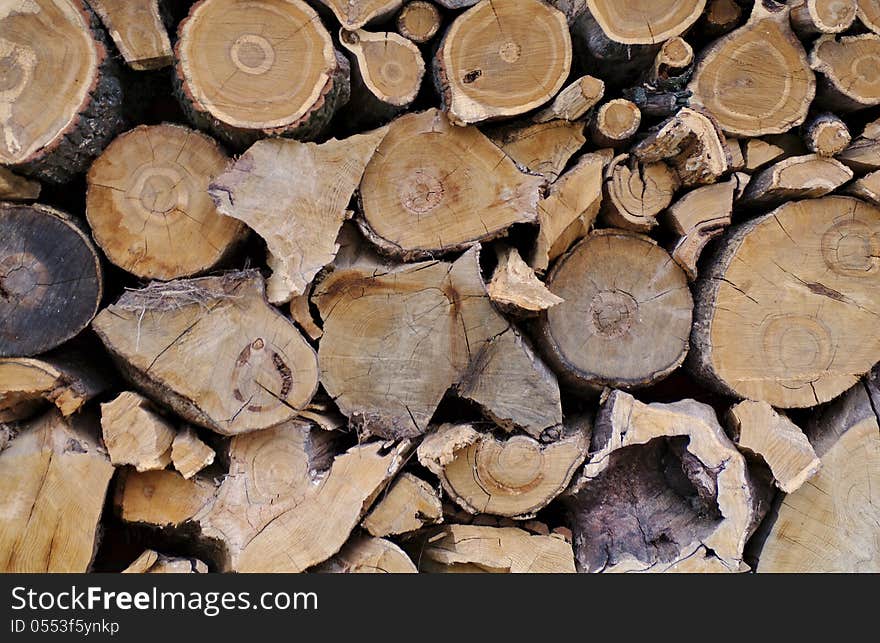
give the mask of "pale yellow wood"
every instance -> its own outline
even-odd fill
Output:
[[[139,472],[165,469],[171,462],[171,447],[176,434],[174,426],[157,412],[156,408],[144,397],[134,392],[123,392],[110,402],[101,405],[101,424],[104,443],[108,451],[111,463],[116,466],[133,465]]]
[[[808,37],[812,35],[826,33],[839,33],[845,31],[851,27],[857,15],[857,0],[793,0],[791,12],[791,22],[794,29],[802,36]]]
[[[198,478],[186,479],[173,470],[157,470],[140,473],[132,469],[123,469],[117,480],[114,504],[123,521],[162,527],[175,527],[183,524],[190,520],[211,501],[215,492],[215,485],[210,481]]]
[[[420,51],[416,45],[405,37],[393,32],[372,33],[361,29],[349,31],[343,29],[340,34],[341,45],[355,56],[358,71],[368,90],[380,101],[394,107],[402,108],[411,104],[415,99],[419,91],[425,71],[425,65]]]
[[[435,36],[441,27],[442,19],[436,6],[430,2],[422,0],[413,0],[405,5],[398,15],[396,23],[399,33],[416,44],[423,44]]]
[[[187,427],[177,433],[173,440],[171,448],[171,460],[176,470],[186,479],[192,478],[197,473],[214,462],[216,454],[213,449],[200,440],[192,428]]]
[[[706,0],[653,0],[649,2],[638,0],[586,0],[587,6],[607,37],[614,42],[631,45],[660,43],[683,33],[700,17],[706,5]]]
[[[580,121],[572,122],[560,119],[555,119],[535,124],[501,126],[487,131],[488,136],[523,170],[543,176],[550,183],[555,182],[563,172],[570,159],[580,150],[586,141],[584,134],[585,124]]]
[[[658,225],[656,217],[670,205],[679,186],[679,180],[676,172],[663,162],[644,164],[627,154],[621,154],[613,159],[605,168],[602,216],[611,226],[646,233]]]
[[[379,574],[418,573],[417,568],[409,557],[399,546],[388,540],[366,536],[356,536],[344,545],[338,554],[318,567],[316,571],[323,573],[375,573]]]
[[[741,200],[742,204],[752,206],[773,206],[796,199],[822,197],[832,192],[851,180],[853,176],[853,171],[836,159],[810,154],[812,155],[790,157],[776,163],[754,176],[750,182]]]
[[[403,5],[403,0],[321,0],[322,3],[331,9],[333,13],[344,29],[351,30],[358,29],[372,22],[379,21],[397,11]]]
[[[121,573],[133,573],[140,574],[144,573],[153,574],[181,573],[185,574],[198,573],[208,573],[208,566],[200,560],[192,558],[185,558],[164,556],[153,550],[147,549]]]
[[[543,282],[538,279],[533,269],[526,264],[514,248],[504,247],[499,252],[497,266],[488,287],[489,298],[503,309],[508,309],[526,315],[534,315],[564,301],[549,291]]]
[[[859,198],[876,206],[880,206],[880,171],[874,171],[850,184],[846,189],[846,193]]]
[[[98,14],[127,64],[135,70],[149,70],[162,68],[171,65],[173,57],[170,41],[159,11],[159,0],[87,0],[92,9]]]
[[[159,555],[155,550],[147,549],[125,569],[120,573],[145,573],[158,561]]]
[[[880,78],[876,72],[876,62],[880,53],[880,36],[874,33],[839,37],[828,35],[820,37],[815,43],[810,55],[810,63],[812,68],[823,75],[826,82],[823,86],[824,93],[819,94],[825,104],[837,111],[852,111],[862,109],[880,104]]]
[[[744,147],[744,154],[746,163],[745,167],[746,171],[754,171],[776,160],[786,152],[780,147],[758,138],[751,138],[746,141]]]
[[[442,507],[438,492],[425,481],[407,472],[403,472],[380,497],[375,506],[361,524],[372,536],[381,537],[408,533],[429,525],[442,522]]]
[[[637,132],[641,124],[641,112],[637,106],[629,100],[618,98],[609,101],[600,106],[595,117],[591,122],[591,134],[594,144],[598,147],[602,148],[606,147],[615,148],[625,145]]]
[[[569,121],[574,121],[583,117],[596,105],[601,101],[605,92],[605,84],[601,79],[588,75],[584,75],[568,85],[557,94],[552,103],[533,116],[532,120],[537,123],[548,122],[557,119]]]

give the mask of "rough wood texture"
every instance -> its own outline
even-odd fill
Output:
[[[568,121],[574,121],[583,117],[596,105],[600,102],[604,95],[605,85],[602,80],[589,75],[584,75],[561,90],[556,96],[551,104],[541,110],[532,117],[533,122],[541,123],[551,121],[555,119],[560,119]]]
[[[753,177],[740,202],[751,207],[764,206],[773,206],[796,199],[822,197],[839,188],[853,178],[853,172],[843,164],[835,159],[814,154],[787,158],[775,164]]]
[[[171,461],[174,467],[185,479],[189,479],[206,467],[213,463],[216,455],[213,449],[200,440],[192,428],[187,427],[175,434],[171,447]]]
[[[828,108],[838,111],[853,111],[880,104],[880,79],[876,72],[876,61],[880,53],[880,36],[872,33],[855,36],[845,36],[838,39],[830,35],[819,38],[814,45],[810,58],[811,67],[822,75],[824,81],[821,87],[819,102]]]
[[[16,174],[4,167],[0,166],[0,199],[7,201],[32,201],[39,198],[41,190],[41,186],[38,181],[30,180]]]
[[[791,23],[796,32],[803,37],[807,37],[818,34],[833,33],[840,33],[850,28],[855,20],[857,12],[857,0],[795,0],[791,4]]]
[[[208,573],[208,567],[203,561],[192,558],[172,557],[163,555],[153,550],[146,550],[121,573],[154,574],[181,573],[185,574],[196,573]]]
[[[177,527],[192,519],[211,499],[215,492],[215,486],[207,480],[196,478],[186,480],[178,473],[168,469],[138,472],[130,468],[123,468],[117,478],[115,494],[113,500],[118,515],[124,522],[137,523],[159,527]]]
[[[866,172],[880,169],[880,120],[870,122],[866,125],[861,136],[854,141],[849,147],[838,155],[838,160],[857,172]]]
[[[550,183],[556,181],[563,172],[570,159],[579,151],[586,141],[584,134],[585,124],[579,121],[571,122],[559,119],[555,119],[550,121],[522,126],[518,125],[503,126],[487,131],[488,137],[524,171],[542,176]]]
[[[682,34],[701,16],[707,0],[659,0],[647,3],[636,0],[585,0],[590,12],[610,40],[622,44],[634,45],[659,43]]]
[[[427,42],[435,36],[441,27],[442,19],[436,6],[430,2],[422,0],[414,0],[404,5],[397,17],[396,24],[400,34],[416,44],[422,44]]]
[[[844,151],[851,144],[851,137],[848,127],[837,115],[826,113],[817,116],[805,126],[804,135],[806,146],[812,152],[821,156],[832,157]]]
[[[488,287],[488,293],[491,300],[504,311],[511,315],[533,316],[562,302],[562,299],[552,294],[536,276],[534,272],[513,248],[506,247],[499,250],[497,266]]]
[[[750,138],[744,143],[745,171],[752,172],[776,160],[781,156],[785,154],[785,150],[778,146],[758,138]]]
[[[379,21],[391,15],[401,7],[403,0],[321,0],[321,3],[330,8],[333,13],[344,29],[351,30],[359,29],[369,23]]]
[[[404,551],[391,541],[380,538],[373,538],[365,536],[356,536],[343,546],[339,553],[316,569],[320,573],[418,573],[417,568]]]
[[[173,55],[169,38],[160,13],[159,0],[86,0],[90,6],[101,19],[127,64],[133,69],[140,71],[163,68],[172,65]]]
[[[171,462],[171,447],[176,434],[174,427],[165,419],[159,415],[147,399],[134,392],[124,392],[110,402],[101,405],[101,421],[103,440],[109,454],[110,460],[114,466],[133,465],[139,472],[165,469]]]
[[[696,315],[691,341],[692,367],[697,374],[725,392],[738,397],[766,401],[778,408],[810,407],[831,400],[847,390],[880,359],[880,342],[870,329],[877,314],[880,265],[876,243],[880,222],[880,210],[850,197],[836,197],[790,202],[766,215],[751,220],[729,233],[696,288]]]
[[[438,492],[423,480],[409,473],[402,473],[389,487],[363,521],[362,525],[372,535],[378,537],[405,534],[442,521],[442,507]]]
[[[17,205],[0,203],[0,345],[0,357],[29,357],[55,348],[76,335],[86,327],[97,312],[103,293],[103,277],[100,259],[89,237],[74,219],[65,213],[44,205]]]
[[[604,103],[599,109],[591,124],[591,134],[594,144],[598,147],[604,147],[615,148],[624,146],[637,132],[641,123],[641,113],[637,105],[628,100],[618,98]]]
[[[855,181],[845,188],[845,192],[850,195],[861,199],[876,206],[880,206],[880,171],[874,171]]]
[[[627,154],[621,154],[613,159],[605,169],[602,217],[612,226],[640,232],[648,232],[658,225],[657,216],[670,205],[679,186],[678,174],[663,162],[644,164]]]

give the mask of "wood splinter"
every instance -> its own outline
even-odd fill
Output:
[[[506,311],[524,316],[534,316],[542,311],[563,302],[562,299],[552,294],[536,276],[532,268],[523,260],[515,249],[506,246],[498,251],[498,265],[488,286],[488,293],[493,302]]]

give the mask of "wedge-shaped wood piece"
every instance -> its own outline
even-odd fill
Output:
[[[825,82],[821,86],[819,101],[822,105],[835,111],[855,111],[880,104],[880,79],[876,72],[876,62],[880,54],[880,36],[871,33],[853,36],[836,37],[831,35],[820,37],[814,45],[810,57],[810,63],[813,69],[822,74]]]
[[[409,557],[399,546],[388,540],[366,536],[355,536],[341,548],[338,554],[318,567],[316,571],[320,573],[377,573],[382,574],[393,573],[418,573],[417,568]]]
[[[674,565],[705,549],[711,550],[720,571],[741,571],[744,545],[756,524],[757,497],[752,488],[745,460],[724,432],[711,407],[689,399],[671,404],[643,404],[625,392],[613,391],[605,401],[595,422],[591,457],[572,486],[570,506],[575,535],[577,561],[580,570],[613,572],[657,570]]]
[[[622,154],[612,160],[605,169],[604,184],[603,218],[612,226],[640,232],[648,232],[658,225],[656,217],[670,205],[679,186],[679,180],[675,171],[663,162],[644,164],[627,154]]]
[[[216,455],[213,449],[199,439],[193,428],[187,427],[176,434],[173,440],[171,450],[171,460],[175,469],[186,479],[192,478],[198,472],[213,463]]]
[[[116,466],[133,465],[139,472],[165,469],[171,462],[171,446],[177,432],[170,422],[161,416],[147,399],[136,393],[127,391],[122,393],[110,402],[101,405],[101,422],[103,439],[112,463]]]
[[[439,493],[426,482],[410,473],[404,472],[392,483],[363,521],[362,526],[374,536],[379,537],[408,533],[442,521],[442,508]]]
[[[837,155],[837,159],[852,169],[856,172],[867,172],[880,169],[880,118],[867,124],[862,133],[847,149]]]
[[[309,403],[317,388],[318,372],[315,353],[293,324],[267,303],[264,295],[262,279],[257,271],[242,271],[221,276],[154,284],[141,290],[129,291],[97,317],[92,327],[129,378],[152,397],[163,402],[188,421],[226,435],[268,428],[292,418]]]
[[[766,402],[744,401],[732,407],[726,417],[726,424],[733,440],[742,451],[753,454],[761,458],[770,468],[776,485],[786,493],[793,493],[820,470],[820,461],[802,430],[785,416],[778,413]]]
[[[871,330],[880,308],[880,249],[878,245],[880,209],[849,197],[833,197],[791,202],[766,215],[754,219],[732,230],[697,284],[695,322],[691,340],[691,368],[708,382],[736,397],[765,401],[778,408],[810,407],[829,401],[848,389],[880,359],[880,338]]]
[[[880,171],[874,171],[855,181],[845,188],[845,192],[850,195],[857,197],[876,206],[880,206]]]
[[[116,138],[89,169],[86,214],[95,240],[112,263],[141,278],[169,280],[207,271],[222,261],[246,235],[246,229],[241,223],[220,214],[206,192],[210,182],[223,171],[230,160],[213,139],[201,133],[179,125],[164,124],[153,126],[140,126]]]
[[[544,356],[563,382],[576,387],[592,389],[610,386],[631,388],[649,384],[665,377],[681,364],[687,352],[693,305],[685,274],[654,241],[645,236],[618,230],[596,231],[579,243],[557,263],[547,280],[549,289],[565,301],[542,315],[539,328],[539,345]]]
[[[365,134],[318,144],[279,139],[270,139],[257,142],[209,186],[208,191],[221,213],[243,221],[266,241],[268,251],[273,257],[273,273],[266,284],[268,299],[275,304],[284,303],[303,293],[320,269],[332,262],[338,249],[336,241],[343,222],[350,214],[347,209],[353,193],[360,183],[364,170],[388,130],[383,128]]]
[[[480,241],[500,236],[514,223],[535,221],[540,178],[521,173],[511,160],[475,127],[453,127],[441,112],[433,110],[404,116],[391,123],[387,134],[366,168],[360,190],[363,213],[362,226],[368,237],[386,252],[408,259],[461,249]]]
[[[344,29],[349,30],[359,29],[371,22],[378,21],[391,15],[401,7],[403,0],[320,0],[322,4],[330,8]]]
[[[781,4],[756,2],[750,20],[742,27],[722,37],[702,53],[689,89],[693,92],[693,103],[707,108],[714,116],[725,133],[742,136],[755,136],[784,132],[804,122],[815,93],[816,83],[805,52],[789,25],[789,7]]]
[[[181,574],[208,573],[208,566],[202,561],[194,558],[172,557],[163,555],[153,550],[146,550],[121,573],[158,574]]]
[[[122,126],[121,106],[122,92],[113,61],[100,35],[100,29],[81,0],[6,0],[0,7],[0,57],[3,61],[4,79],[0,93],[0,164],[53,183],[65,183],[84,170]]]
[[[778,159],[785,154],[785,150],[778,146],[758,138],[750,138],[745,143],[743,147],[745,160],[745,171],[752,172]]]
[[[600,102],[604,95],[605,89],[605,84],[602,80],[585,74],[567,86],[557,94],[552,103],[533,116],[532,120],[539,123],[560,119],[568,121],[574,121],[583,117],[596,105]]]
[[[812,155],[792,157],[782,160],[759,173],[749,183],[739,204],[752,207],[765,206],[773,206],[796,199],[815,198],[824,196],[839,188],[853,178],[853,172],[845,165],[835,159],[812,154]]]
[[[4,167],[0,166],[0,199],[7,201],[32,201],[38,199],[41,191],[41,186],[39,182],[25,178],[16,174]]]
[[[452,122],[461,125],[523,114],[540,106],[552,99],[563,86],[568,77],[572,62],[572,44],[566,19],[562,12],[539,0],[483,0],[456,18],[446,32],[434,61],[435,74],[443,102],[443,107]]]
[[[140,472],[129,468],[121,469],[116,481],[114,506],[122,521],[160,527],[177,527],[189,521],[213,499],[216,489],[212,482],[199,478],[185,479],[178,473],[169,469]]]
[[[829,113],[825,113],[817,116],[805,126],[804,137],[807,148],[812,152],[821,156],[832,157],[842,152],[851,144],[851,136],[847,126],[840,117]]]
[[[874,492],[880,484],[880,429],[877,412],[880,395],[874,380],[859,384],[814,419],[805,431],[822,463],[819,473],[797,491],[784,497],[760,554],[757,572],[867,573],[880,571],[880,545],[877,538],[877,525],[880,520],[880,510]]]
[[[38,204],[22,205],[0,203],[0,346],[0,357],[30,357],[56,348],[82,331],[96,314],[103,294],[103,272],[98,254],[88,235],[70,215],[50,207]]]
[[[522,529],[510,527],[498,527],[467,525],[449,525],[427,539],[419,561],[420,570],[434,572],[543,573],[575,573],[572,546],[559,535],[533,535]]]
[[[406,3],[397,16],[396,23],[398,32],[404,37],[417,44],[424,44],[433,38],[439,30],[443,21],[439,10],[433,3],[423,0],[415,0]]]
[[[533,269],[524,262],[515,248],[504,247],[498,251],[498,264],[488,286],[488,293],[493,302],[509,314],[524,316],[533,316],[555,305],[562,303],[562,299],[551,293],[537,277]]]
[[[802,37],[807,37],[818,34],[839,33],[848,30],[856,19],[857,11],[857,0],[795,0],[792,4],[790,17],[793,28]]]
[[[697,21],[706,5],[706,0],[659,0],[647,3],[636,0],[585,0],[589,10],[609,39],[617,43],[633,45],[642,44],[657,44],[682,34]]]
[[[134,70],[147,70],[158,69],[172,65],[173,55],[170,41],[160,13],[159,0],[86,0],[101,19],[126,63]]]
[[[516,124],[500,126],[487,130],[487,134],[497,146],[523,170],[533,174],[539,174],[551,183],[557,180],[563,172],[569,161],[583,146],[587,140],[584,135],[585,123],[580,121],[571,122],[559,119],[527,125]]]
[[[55,409],[45,415],[20,427],[18,434],[0,454],[0,513],[3,517],[0,533],[0,571],[7,573],[83,573],[88,571],[95,552],[100,518],[109,481],[114,469],[98,444],[96,420],[88,415],[65,420]]]

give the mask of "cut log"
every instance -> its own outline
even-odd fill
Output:
[[[536,276],[532,268],[524,262],[515,248],[503,247],[498,252],[498,264],[488,286],[488,293],[491,300],[504,311],[515,316],[530,317],[561,303],[562,299],[552,294]]]
[[[729,410],[726,420],[730,435],[742,452],[760,457],[771,470],[776,486],[788,493],[794,492],[817,473],[820,468],[820,462],[803,431],[785,416],[778,413],[766,402],[745,401],[734,406]]]
[[[0,166],[0,200],[9,201],[33,201],[39,198],[41,190],[40,182],[27,179],[16,174],[4,167]]]
[[[363,521],[363,526],[372,535],[380,538],[391,535],[405,534],[442,521],[442,507],[438,493],[428,483],[413,475],[405,472],[398,477],[381,497],[372,510]]]
[[[685,274],[656,243],[647,237],[626,231],[606,230],[595,232],[579,243],[557,263],[547,280],[548,288],[565,301],[542,315],[538,337],[542,353],[564,383],[581,388],[611,387],[632,388],[656,382],[675,370],[682,362],[687,352],[693,305]]]
[[[230,160],[212,138],[191,129],[177,125],[165,124],[154,126],[140,126],[115,139],[89,169],[86,214],[96,242],[112,263],[141,278],[169,280],[208,271],[225,259],[246,234],[246,228],[234,220],[220,215],[206,192],[210,181],[223,171]]]
[[[404,0],[320,0],[322,4],[330,8],[344,30],[353,30],[362,28],[369,23],[381,21],[396,12],[401,6]]]
[[[861,136],[854,141],[849,147],[838,155],[838,160],[857,172],[867,172],[880,169],[880,119],[866,125]]]
[[[498,147],[524,171],[544,177],[548,182],[553,183],[563,172],[569,161],[582,147],[586,141],[584,134],[585,124],[579,121],[572,122],[557,119],[551,121],[523,126],[519,125],[503,126],[490,130],[486,133]]]
[[[28,357],[53,349],[76,335],[86,327],[97,312],[103,293],[102,272],[100,259],[89,237],[68,214],[44,205],[17,205],[0,203],[0,320],[0,357]]]
[[[605,401],[596,420],[591,457],[573,485],[570,504],[579,570],[588,572],[659,571],[710,550],[719,571],[743,571],[743,548],[757,522],[756,501],[745,460],[724,432],[711,407],[689,400],[668,404],[643,404],[628,394],[615,390]]]
[[[188,421],[226,435],[268,428],[290,419],[309,403],[317,388],[318,376],[315,352],[292,323],[266,303],[261,276],[256,271],[243,271],[222,276],[155,284],[141,290],[126,292],[118,302],[100,313],[92,326],[125,373],[140,389],[164,403]]]
[[[176,54],[175,80],[180,103],[197,128],[210,130],[237,150],[244,149],[261,137],[282,135],[311,140],[323,130],[337,108],[349,100],[349,71],[347,59],[335,51],[331,37],[312,8],[302,0],[247,0],[199,0],[179,27]]]
[[[787,203],[774,211],[743,224],[729,234],[696,287],[696,318],[691,340],[691,368],[699,376],[732,396],[765,401],[778,408],[809,407],[827,402],[849,388],[880,359],[880,339],[872,330],[880,301],[880,250],[877,239],[880,228],[880,209],[851,198],[837,196]]]
[[[584,71],[600,78],[608,85],[615,88],[626,87],[637,80],[651,63],[660,48],[660,43],[637,45],[616,42],[608,36],[589,10],[584,6],[585,2],[575,2],[570,3],[557,2],[569,17],[573,48],[579,65]]]
[[[403,550],[392,542],[381,538],[373,538],[365,536],[356,536],[346,543],[340,551],[332,558],[315,569],[319,573],[418,573],[416,566]]]
[[[855,21],[857,4],[856,0],[795,0],[792,4],[790,17],[793,28],[801,37],[809,37],[817,34],[838,33],[848,30]]]
[[[98,442],[95,420],[87,415],[65,420],[55,409],[40,418],[21,427],[17,435],[0,454],[0,513],[3,517],[0,533],[0,571],[7,573],[83,573],[89,570],[95,551],[101,513],[108,484],[114,470]]]
[[[122,127],[121,107],[122,94],[114,63],[102,41],[97,23],[80,0],[28,0],[24,2],[6,2],[0,10],[0,58],[4,72],[0,98],[0,164],[52,183],[66,183],[85,169]]]
[[[200,478],[185,479],[177,472],[170,470],[157,470],[137,472],[132,468],[121,469],[116,481],[116,488],[113,502],[116,510],[123,521],[157,527],[177,527],[192,519],[197,513],[211,501],[216,490],[215,485],[208,481]]]
[[[714,120],[704,113],[688,108],[684,108],[631,150],[632,155],[644,163],[654,163],[665,161],[675,168],[683,186],[692,186],[714,183],[730,169],[730,161],[728,157],[725,137]]]
[[[756,2],[750,20],[742,27],[722,37],[702,53],[689,89],[693,92],[693,103],[704,107],[712,113],[725,133],[747,137],[784,132],[804,122],[815,93],[815,79],[803,48],[789,25],[789,6],[772,3]]]
[[[587,235],[595,222],[602,205],[605,166],[612,160],[613,151],[605,150],[600,152],[584,154],[577,163],[549,188],[549,194],[538,202],[538,234],[529,262],[534,269],[542,273],[549,267],[550,263],[566,252],[574,242]]]
[[[265,240],[274,263],[272,276],[267,281],[267,295],[271,303],[281,304],[304,292],[317,273],[333,260],[339,247],[336,242],[343,221],[351,215],[347,208],[367,164],[388,130],[384,128],[338,141],[334,139],[321,144],[275,139],[259,141],[210,184],[208,191],[221,213],[244,222]]]
[[[531,534],[525,530],[511,527],[500,528],[496,527],[467,525],[450,525],[428,538],[418,560],[420,571],[445,572],[532,573],[575,573],[572,546],[556,534],[547,536]]]
[[[647,232],[657,226],[657,216],[670,205],[679,186],[678,176],[669,166],[662,162],[644,164],[627,154],[622,154],[613,159],[606,167],[604,181],[603,219],[610,225],[639,232]]]
[[[548,122],[557,119],[568,121],[574,121],[583,117],[596,105],[600,102],[604,95],[605,85],[603,81],[592,76],[585,75],[565,87],[556,97],[550,105],[536,113],[532,118],[533,122],[540,123]]]
[[[347,31],[343,29],[339,36],[341,45],[354,55],[351,86],[351,107],[348,115],[349,125],[358,128],[370,122],[384,123],[411,104],[415,99],[420,89],[425,70],[424,60],[417,46],[405,37],[393,32],[372,33],[363,30]]]
[[[433,109],[422,113],[406,115],[394,121],[365,171],[360,190],[363,219],[359,221],[366,236],[387,253],[409,260],[463,249],[477,242],[502,235],[512,223],[535,222],[540,178],[521,173],[507,156],[474,127],[453,127],[441,112]]]
[[[474,433],[470,444],[453,452],[453,460],[442,467],[441,482],[448,495],[460,506],[472,514],[487,514],[505,516],[523,520],[532,518],[566,488],[578,467],[584,462],[589,446],[589,431],[573,431],[561,440],[543,445],[531,437],[519,435],[500,440],[491,435]],[[450,425],[445,425],[437,431],[441,433]]]
[[[880,36],[874,33],[837,38],[831,35],[820,37],[814,45],[810,57],[810,66],[824,77],[818,102],[827,108],[845,112],[858,110],[873,106],[880,105],[880,77],[877,73],[876,66],[880,53]]]
[[[759,169],[780,158],[785,154],[785,149],[758,138],[751,138],[746,141],[744,145],[745,171],[752,172]]]
[[[203,561],[193,558],[171,557],[160,554],[153,550],[146,550],[121,573],[156,574],[182,573],[186,574],[197,573],[201,574],[209,572],[208,567]]]
[[[772,573],[790,572],[809,573],[877,573],[880,569],[880,545],[877,538],[877,525],[880,520],[880,508],[873,494],[880,484],[880,430],[877,413],[880,392],[871,381],[859,384],[812,421],[806,432],[822,463],[822,469],[809,483],[784,498],[760,554],[757,571]]]
[[[596,146],[612,148],[622,147],[633,137],[638,130],[641,123],[641,113],[638,107],[630,101],[625,99],[615,99],[602,104],[590,125],[591,137]]]
[[[837,115],[826,113],[818,116],[805,126],[804,137],[807,148],[814,153],[826,157],[832,157],[844,151],[851,144],[851,137],[848,127]]]
[[[875,171],[855,181],[846,188],[845,192],[850,195],[857,197],[876,206],[880,206],[880,171]]]
[[[857,16],[865,27],[876,33],[880,33],[880,7],[875,0],[857,0]]]
[[[854,172],[840,162],[834,159],[814,154],[787,158],[762,171],[751,180],[739,204],[752,207],[763,206],[773,206],[796,199],[815,198],[827,195],[851,180]]]
[[[434,69],[444,108],[453,124],[462,125],[523,114],[540,106],[552,99],[563,86],[568,77],[572,62],[572,44],[565,16],[558,10],[539,0],[483,0],[456,18],[445,34],[435,58]]]
[[[200,440],[192,428],[187,427],[176,434],[173,440],[171,448],[171,460],[175,468],[185,479],[189,479],[206,467],[213,463],[216,454],[212,448]]]
[[[112,377],[103,366],[100,360],[87,357],[87,352],[68,347],[42,356],[38,359],[24,358],[0,358],[0,423],[26,419],[42,408],[47,402],[56,406],[63,416],[69,416],[81,410],[86,403],[111,387]]]
[[[98,14],[126,63],[133,69],[140,71],[158,69],[170,66],[174,60],[170,41],[160,13],[159,0],[86,0],[92,9]]]
[[[689,43],[680,37],[674,37],[663,43],[650,69],[644,77],[644,82],[656,86],[662,86],[668,84],[674,87],[680,85],[676,79],[681,78],[691,72],[695,57],[693,49]]]
[[[116,466],[133,465],[139,472],[165,469],[171,462],[171,446],[177,432],[172,424],[160,415],[147,399],[134,392],[123,392],[112,401],[101,405],[101,424],[104,443],[108,451],[111,463]]]
[[[728,33],[739,26],[743,13],[743,8],[738,4],[737,0],[709,0],[704,15],[704,19],[701,26],[706,35],[717,37]]]
[[[439,30],[442,23],[442,19],[439,11],[433,3],[422,0],[412,0],[403,7],[397,17],[396,23],[398,31],[404,37],[417,44],[424,44],[433,38]]]
[[[696,22],[706,5],[706,0],[660,0],[647,3],[636,0],[587,0],[588,9],[608,38],[617,43],[630,45],[649,44],[657,44],[680,35]]]

